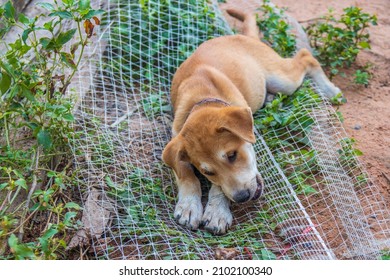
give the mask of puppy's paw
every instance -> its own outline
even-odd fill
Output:
[[[223,199],[227,201],[209,201],[207,205],[204,213],[202,219],[202,224],[205,228],[207,230],[214,234],[219,235],[225,234],[228,230],[232,224],[233,218],[230,210],[229,203],[225,197]]]
[[[197,196],[185,196],[180,199],[176,205],[174,215],[175,218],[178,223],[192,230],[198,229],[201,219],[203,211],[203,207],[200,198]]]
[[[341,93],[342,93],[340,89],[332,84],[332,86],[328,93],[328,97],[331,98],[336,96]]]
[[[325,83],[322,85],[320,85],[320,89],[325,97],[329,98],[330,99],[336,96],[341,93],[341,90],[337,87],[331,82],[330,81],[326,83]]]

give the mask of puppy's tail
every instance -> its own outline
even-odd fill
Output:
[[[243,34],[247,36],[251,37],[255,39],[259,39],[259,31],[258,27],[256,23],[256,19],[254,14],[242,12],[235,9],[227,9],[226,12],[231,16],[243,22]]]

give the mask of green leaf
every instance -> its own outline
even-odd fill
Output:
[[[49,14],[49,16],[57,16],[63,19],[73,19],[73,14],[68,11],[59,11]]]
[[[116,188],[116,185],[115,184],[109,176],[106,176],[105,178],[106,182],[109,187]]]
[[[73,69],[76,69],[77,67],[71,55],[71,54],[63,52],[61,52],[61,60],[68,66]]]
[[[69,202],[65,204],[64,208],[69,209],[74,209],[78,210],[82,209],[82,207],[76,203],[74,202]]]
[[[363,154],[364,153],[360,150],[356,149],[354,149],[354,155],[358,156],[362,156]]]
[[[336,74],[340,71],[334,68],[331,69],[331,74],[336,75],[338,75]]]
[[[318,193],[314,188],[309,185],[304,185],[303,188],[303,194],[305,195],[314,194]]]
[[[276,255],[270,251],[266,249],[261,249],[261,255],[263,260],[276,260]]]
[[[14,7],[11,1],[9,1],[4,5],[4,9],[5,13],[4,14],[7,19],[15,19],[15,14],[16,12]]]
[[[90,0],[80,0],[79,5],[79,10],[82,11],[88,10],[91,9],[90,2]]]
[[[47,50],[51,50],[55,49],[55,44],[53,39],[46,37],[42,37],[44,38],[40,38],[40,44],[41,44],[43,49]]]
[[[280,124],[284,123],[283,122],[283,119],[281,115],[277,113],[273,113],[272,116],[274,117],[275,121],[276,121]]]
[[[22,86],[22,95],[30,101],[33,102],[37,101],[36,100],[30,89],[24,86]]]
[[[8,239],[8,244],[16,259],[27,259],[25,258],[32,259],[36,259],[36,257],[31,248],[30,248],[24,244],[19,244],[19,240],[18,239],[13,233]]]
[[[381,253],[382,254],[381,259],[384,260],[390,260],[390,250],[388,249],[386,250],[382,250]]]
[[[22,39],[25,44],[27,44],[27,42],[26,42],[30,33],[32,32],[32,29],[30,28],[26,29],[25,29],[22,34]]]
[[[19,21],[23,24],[27,25],[30,24],[31,21],[30,18],[26,17],[24,14],[20,13],[18,16]]]
[[[63,119],[69,122],[73,122],[74,120],[74,116],[70,113],[65,114],[63,115]]]
[[[6,73],[2,72],[0,78],[0,92],[4,94],[8,89],[9,91],[10,86],[12,81],[10,76]]]
[[[4,183],[0,184],[0,190],[1,190],[8,186],[8,183]]]
[[[18,241],[17,237],[13,234],[12,233],[8,240],[8,246],[9,244],[10,248],[13,248],[17,246],[18,242]]]
[[[109,176],[107,176],[106,175],[105,180],[108,186],[116,191],[121,192],[125,191],[124,190],[120,185],[119,187],[116,183],[115,184]]]
[[[44,148],[45,149],[49,149],[52,145],[52,139],[50,133],[46,130],[42,130],[44,129],[40,130],[37,136],[38,144],[42,145]]]
[[[62,1],[65,5],[72,6],[74,4],[74,0],[62,0]]]
[[[41,243],[42,251],[44,252],[48,252],[49,248],[49,239],[53,237],[54,235],[58,233],[58,230],[54,228],[51,227],[46,231],[42,237],[38,238],[39,242]]]
[[[55,8],[52,4],[48,3],[40,2],[36,4],[36,5],[41,7],[49,11],[54,11],[55,9]]]
[[[50,21],[43,24],[44,29],[49,30],[47,31],[52,31],[53,29],[53,21]]]
[[[58,231],[58,230],[52,227],[51,227],[43,234],[42,238],[47,239],[51,238],[52,237],[59,232]]]
[[[19,179],[15,181],[15,185],[19,186],[26,190],[28,189],[28,187],[26,183],[26,180],[22,178]]]
[[[371,47],[369,43],[365,41],[361,41],[363,42],[359,42],[359,46],[363,48],[364,49],[371,49]]]
[[[62,46],[72,39],[76,31],[76,28],[69,30],[65,32],[60,33],[57,38],[56,41],[57,45],[58,45]]]
[[[103,14],[106,11],[102,10],[89,10],[88,13],[83,16],[82,19],[91,19],[93,17],[97,15]]]
[[[70,226],[71,224],[71,220],[78,215],[77,214],[76,212],[67,212],[64,217],[64,221],[63,222],[66,226]]]

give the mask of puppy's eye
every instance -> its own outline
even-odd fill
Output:
[[[227,158],[230,163],[232,163],[236,160],[237,156],[237,151],[231,151],[233,152],[229,152],[227,155]]]
[[[204,170],[203,174],[204,172],[204,175],[210,176],[214,176],[215,174],[215,173],[210,171]]]

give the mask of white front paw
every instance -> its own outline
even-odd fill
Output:
[[[215,234],[221,235],[226,233],[232,224],[233,218],[229,207],[230,203],[224,195],[219,197],[215,197],[209,200],[202,218],[202,225],[204,225],[205,229]]]
[[[187,227],[192,230],[198,229],[201,219],[203,211],[203,208],[200,197],[195,195],[188,195],[190,196],[185,196],[179,199],[175,209],[174,216],[178,223]]]

